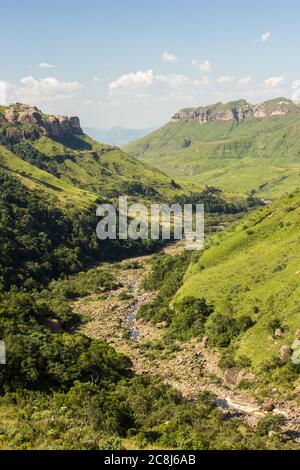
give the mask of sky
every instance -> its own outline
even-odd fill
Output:
[[[105,128],[120,126],[130,128],[156,127],[168,121],[173,114],[181,108],[206,105],[221,101],[225,102],[242,98],[253,104],[280,96],[300,100],[300,66],[299,57],[300,29],[300,0],[204,0],[52,0],[48,2],[36,1],[0,0],[2,44],[0,66],[0,102],[24,102],[37,106],[46,113],[78,115],[83,126]]]

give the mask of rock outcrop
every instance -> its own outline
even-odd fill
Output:
[[[236,101],[225,104],[220,103],[210,106],[194,108],[184,109],[175,114],[171,119],[171,122],[196,122],[200,124],[204,124],[210,122],[230,122],[230,121],[238,123],[250,117],[261,119],[277,116],[282,116],[291,113],[300,112],[300,105],[293,102],[293,101],[283,98],[269,101],[256,105],[252,105],[243,100]]]
[[[63,139],[68,134],[83,134],[78,117],[73,117],[46,115],[41,112],[38,108],[29,106],[24,104],[16,103],[5,108],[5,111],[0,114],[0,125],[8,124],[10,129],[9,132],[12,136],[23,138],[32,138],[34,133],[35,138],[43,136],[47,136],[59,139]],[[32,129],[28,128],[31,126],[24,126],[32,124]]]

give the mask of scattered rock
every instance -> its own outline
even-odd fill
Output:
[[[237,383],[237,378],[240,372],[240,369],[233,367],[234,368],[227,369],[225,372],[224,377],[226,384],[230,386],[232,385],[236,385]]]
[[[298,386],[295,386],[294,391],[295,393],[300,394],[300,385],[296,385]]]
[[[158,329],[163,329],[167,328],[168,324],[166,321],[162,321],[164,322],[157,323],[156,326]]]
[[[209,338],[207,337],[209,336],[204,336],[202,339],[201,344],[201,348],[202,346],[205,350],[207,347]]]
[[[238,373],[236,380],[238,386],[242,381],[246,381],[251,383],[255,383],[257,378],[255,374],[246,370],[243,370]]]
[[[286,418],[288,418],[288,417],[287,413],[277,408],[274,408],[273,410],[273,414],[277,415],[278,416],[282,416]]]
[[[270,401],[265,401],[262,407],[263,410],[269,412],[273,411],[275,407],[273,403]]]
[[[298,330],[295,332],[295,339],[300,339],[300,329],[296,329]]]
[[[289,346],[285,345],[280,348],[279,355],[281,360],[285,360],[289,358],[292,354],[293,352],[291,348]]]
[[[275,331],[274,335],[276,338],[280,338],[284,337],[284,333],[283,329],[279,328],[278,327]]]

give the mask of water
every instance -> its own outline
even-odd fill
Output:
[[[136,327],[137,318],[137,314],[139,307],[139,301],[136,301],[131,307],[131,311],[127,318],[127,319],[129,326],[130,339],[134,340],[138,339],[139,335],[139,333]],[[128,291],[132,293],[136,292],[138,288],[135,284],[129,284],[128,287]]]
[[[130,314],[128,315],[127,319],[129,323],[130,338],[134,340],[138,338],[139,337],[139,333],[136,327],[136,325],[137,319],[136,319],[139,306],[139,302],[137,302],[130,308],[132,309]]]

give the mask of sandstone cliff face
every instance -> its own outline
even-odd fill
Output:
[[[9,124],[8,133],[13,136],[23,138],[37,138],[43,136],[47,136],[62,139],[68,134],[83,134],[78,117],[52,116],[45,115],[35,107],[31,107],[23,104],[13,104],[6,108],[4,113],[0,117],[0,125]],[[21,127],[26,124],[31,124],[37,127],[33,129],[23,128]]]
[[[252,105],[243,100],[226,104],[218,103],[215,105],[190,109],[182,110],[177,113],[171,118],[171,122],[196,122],[200,124],[204,124],[210,122],[228,122],[232,121],[238,123],[247,118],[252,117],[260,119],[267,118],[274,116],[280,116],[292,113],[300,113],[300,105],[298,105],[289,100],[283,98],[270,101],[260,104]]]

